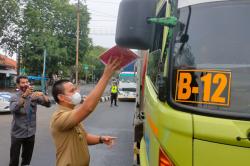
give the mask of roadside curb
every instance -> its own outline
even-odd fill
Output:
[[[99,102],[105,102],[110,100],[111,98],[111,96],[104,96],[102,97],[101,97]],[[83,97],[83,102],[86,96],[85,95],[81,96]]]
[[[109,101],[111,97],[109,96],[103,96],[105,97],[101,97],[100,102],[102,102]]]
[[[100,98],[100,102],[105,102],[110,100],[112,98],[109,96],[104,96]],[[53,97],[49,97],[50,100],[52,104],[56,104],[56,103]],[[82,96],[83,98],[86,96]],[[84,102],[84,99],[83,100]]]

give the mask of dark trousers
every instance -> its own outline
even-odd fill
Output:
[[[115,103],[115,107],[117,104],[117,93],[111,93],[111,104],[112,106],[114,100]]]
[[[22,156],[21,154],[22,159],[21,166],[28,165],[29,165],[32,157],[34,147],[35,137],[36,136],[32,136],[27,138],[16,138],[12,136],[11,139],[10,157],[10,161],[9,166],[18,166],[19,164],[19,157],[21,148],[22,146]]]

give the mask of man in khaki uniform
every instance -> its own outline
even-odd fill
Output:
[[[81,95],[77,91],[75,87],[70,81],[66,80],[60,80],[56,82],[53,86],[52,93],[55,100],[58,104],[57,111],[52,115],[50,127],[51,128],[51,132],[56,149],[56,166],[88,166],[89,164],[90,158],[88,149],[88,145],[93,145],[101,143],[104,143],[110,147],[113,143],[115,137],[107,136],[99,136],[90,134],[85,131],[81,123],[91,112],[93,112],[100,99],[101,96],[114,72],[119,69],[120,63],[120,59],[110,60],[110,61],[106,66],[103,74],[100,80],[95,87],[82,104],[81,104]]]

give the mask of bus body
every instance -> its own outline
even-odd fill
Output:
[[[118,100],[135,100],[136,98],[136,80],[135,82],[136,77],[136,73],[134,72],[121,72],[119,75],[118,95]]]
[[[122,46],[141,49],[146,47],[148,51],[141,51],[140,61],[137,68],[140,91],[137,98],[136,118],[142,121],[136,124],[143,124],[143,128],[136,128],[135,133],[143,132],[139,144],[140,165],[146,166],[247,166],[250,162],[250,63],[249,48],[250,30],[250,24],[248,20],[250,16],[250,1],[190,0],[159,0],[155,5],[155,18],[177,18],[176,24],[171,27],[169,22],[163,26],[158,21],[152,31],[153,40],[151,46],[135,44],[135,38],[138,44],[145,36],[127,37],[126,31],[117,30],[116,43]],[[122,16],[123,5],[132,7],[150,0],[142,1],[138,0],[131,6],[132,0],[122,0],[118,18],[118,28],[127,26],[119,26],[119,21],[129,22],[128,26],[133,25],[127,20],[119,20]],[[145,119],[140,116],[143,111]]]

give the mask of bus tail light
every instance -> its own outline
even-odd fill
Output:
[[[160,147],[159,152],[159,166],[174,166],[174,164],[172,162],[162,149]]]

